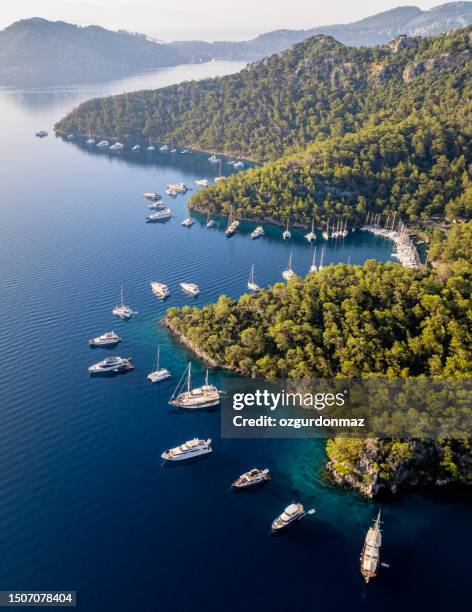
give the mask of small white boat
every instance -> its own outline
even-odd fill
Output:
[[[120,296],[120,302],[112,311],[113,315],[125,320],[131,319],[135,315],[138,313],[125,304],[124,303],[124,291],[122,285]]]
[[[109,357],[89,367],[88,370],[90,374],[96,374],[114,372],[125,372],[134,369],[134,367],[130,362],[130,358],[127,359],[116,356],[112,356],[114,357]]]
[[[99,148],[104,149],[108,148],[110,144],[108,140],[100,140],[102,141],[98,142],[96,146]]]
[[[155,213],[152,213],[146,217],[146,222],[149,223],[163,221],[170,219],[172,217],[172,213],[171,209],[167,208],[164,208],[166,209],[156,211]]]
[[[182,226],[187,227],[191,227],[195,222],[196,221],[192,218],[190,217],[186,217],[181,223]]]
[[[161,458],[167,461],[179,461],[189,459],[206,454],[211,453],[212,452],[211,439],[201,440],[196,438],[186,442],[174,448],[168,450],[162,453]]]
[[[260,290],[260,286],[255,282],[254,277],[254,263],[251,268],[251,269],[247,285],[250,290],[254,292],[256,292]]]
[[[153,280],[150,284],[151,291],[160,299],[164,299],[171,295],[168,286],[162,283],[157,282]]]
[[[290,239],[291,237],[291,233],[289,230],[289,221],[287,218],[287,223],[286,230],[284,231],[282,235],[284,240],[286,239]]]
[[[160,195],[158,193],[154,192],[146,192],[143,194],[143,198],[154,202],[155,201],[160,200],[162,199]]]
[[[151,152],[155,151],[155,147],[154,145],[150,145],[147,147],[147,151]]]
[[[282,276],[287,282],[296,276],[295,272],[292,269],[292,253],[290,253],[289,263],[288,264],[288,268],[282,272]]]
[[[73,140],[75,138],[74,134],[70,133],[72,134],[68,134],[67,139],[69,140]]]
[[[303,518],[306,514],[303,505],[300,503],[293,503],[288,506],[285,509],[272,523],[272,533],[279,532],[287,527]]]
[[[313,217],[311,231],[305,235],[306,240],[311,243],[312,241],[316,240],[316,235],[314,231],[314,219]]]
[[[207,179],[198,179],[200,180],[196,180],[195,183],[196,185],[204,187],[208,187],[209,183]]]
[[[164,368],[160,368],[160,347],[158,346],[156,359],[155,368],[149,375],[148,373],[147,379],[152,383],[156,383],[165,380],[171,376],[169,371]]]
[[[318,268],[318,271],[321,272],[323,268],[323,264],[325,248],[323,245],[320,261]]]
[[[259,469],[255,468],[243,474],[236,480],[232,484],[232,488],[239,489],[243,489],[262,484],[270,480],[270,473],[269,469]]]
[[[316,259],[316,247],[315,245],[314,253],[311,266],[309,271],[312,272],[317,272]]]
[[[183,156],[184,155],[189,153],[189,150],[187,149],[185,149],[180,152]]]
[[[117,344],[123,339],[113,331],[110,332],[107,332],[99,336],[93,338],[89,340],[89,345],[93,347],[98,346],[112,346]]]
[[[264,235],[264,230],[262,226],[257,226],[255,230],[251,233],[251,237],[252,239],[256,239]]]
[[[194,283],[189,283],[183,282],[179,284],[181,285],[179,286],[183,289],[182,290],[194,296],[198,296],[200,292],[198,285]]]
[[[113,145],[109,147],[109,150],[114,151],[121,151],[125,148],[123,144],[119,142],[117,142],[113,144]]]
[[[208,216],[207,219],[206,227],[209,228],[213,227],[216,223],[216,221],[215,220],[210,218],[210,216]]]
[[[208,161],[213,164],[217,164],[220,163],[221,160],[217,158],[216,154],[214,154],[208,158]]]
[[[149,209],[156,210],[164,210],[166,207],[165,202],[164,204],[163,200],[157,200],[152,202],[148,205]]]
[[[214,180],[215,182],[216,183],[220,181],[224,180],[228,177],[221,175],[217,176],[216,176]]]
[[[163,146],[159,147],[159,150],[163,152],[168,151],[169,149],[168,145],[161,145]]]
[[[41,130],[36,132],[35,131],[35,136],[40,138],[44,138],[44,137],[48,136],[48,132],[43,130]]]
[[[237,163],[236,161],[233,165],[235,169],[239,169],[244,168],[245,164],[243,162],[239,161]]]
[[[174,148],[173,148],[171,149],[170,150],[171,153],[175,153],[178,151]]]
[[[328,240],[330,236],[329,231],[329,217],[327,221],[327,226],[326,230],[322,232],[322,235],[324,240]]]
[[[138,144],[137,144],[133,146],[131,150],[134,152],[139,152],[141,150],[141,146]]]
[[[86,141],[86,144],[90,146],[95,144],[96,140],[92,138],[88,138]]]
[[[208,379],[208,369],[206,372],[204,384],[200,387],[192,387],[191,372],[191,363],[190,361],[170,399],[169,404],[175,407],[185,409],[203,409],[213,407],[219,405],[220,401],[220,391],[213,385],[209,384]]]

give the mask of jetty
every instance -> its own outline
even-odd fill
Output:
[[[379,236],[392,240],[394,244],[394,249],[391,256],[399,261],[403,266],[413,269],[418,268],[421,262],[414,242],[406,225],[400,220],[396,222],[396,212],[392,217],[388,216],[386,220],[382,223],[380,214],[374,215],[369,212],[364,225],[359,229],[362,231],[367,231]]]

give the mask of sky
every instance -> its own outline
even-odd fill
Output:
[[[253,0],[145,0],[0,0],[0,30],[16,20],[32,17],[42,17],[53,20],[62,20],[81,25],[97,24],[110,29],[124,29],[141,32],[165,41],[188,39],[213,40],[239,40],[253,37],[258,34],[280,28],[301,29],[336,23],[348,23],[379,12],[403,5],[414,5],[424,10],[445,3],[445,0]]]

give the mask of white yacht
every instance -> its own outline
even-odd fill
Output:
[[[284,231],[282,235],[284,240],[286,239],[290,239],[291,237],[291,233],[289,230],[289,221],[287,218],[287,223],[286,230]]]
[[[190,153],[189,152],[189,150],[187,149],[183,149],[183,150],[179,152],[183,155]]]
[[[139,152],[141,150],[141,146],[138,144],[137,144],[133,146],[131,150],[134,152]]]
[[[127,359],[116,356],[112,356],[114,357],[109,357],[89,367],[88,370],[90,374],[95,374],[113,372],[124,372],[135,369],[134,367],[130,362],[130,358]]]
[[[178,194],[177,190],[176,190],[172,187],[169,186],[166,190],[166,194],[172,197],[176,197]]]
[[[233,218],[233,211],[231,207],[228,219],[228,223],[227,227],[225,231],[226,236],[229,237],[231,236],[238,230],[239,226],[239,221],[234,219]]]
[[[93,347],[98,346],[112,346],[117,344],[123,339],[113,331],[110,332],[107,332],[99,336],[93,338],[89,340],[89,345]]]
[[[254,277],[254,263],[251,268],[251,269],[247,285],[250,290],[254,292],[256,292],[260,290],[260,286],[255,282]]]
[[[150,284],[151,291],[160,299],[164,299],[169,296],[170,296],[170,292],[168,286],[162,283],[157,282],[153,280]]]
[[[110,144],[108,140],[100,140],[102,141],[98,142],[96,146],[99,148],[104,149],[108,148]]]
[[[255,230],[251,233],[251,237],[252,239],[256,239],[264,235],[264,230],[262,226],[257,226]]]
[[[312,241],[316,240],[316,235],[314,231],[314,217],[312,220],[312,224],[311,231],[305,235],[306,240],[311,243]]]
[[[208,187],[209,183],[207,179],[199,179],[195,181],[195,183],[196,185],[204,187]]]
[[[282,272],[282,276],[284,280],[288,281],[295,277],[296,275],[294,271],[292,269],[292,253],[291,251],[288,266],[288,268]]]
[[[86,141],[86,144],[90,146],[95,144],[96,140],[92,138],[88,138]]]
[[[151,144],[147,147],[147,151],[151,152],[155,151],[155,146]]]
[[[191,363],[190,361],[172,396],[169,401],[169,405],[184,409],[201,409],[213,407],[219,405],[220,401],[220,391],[213,385],[209,384],[208,379],[208,369],[206,372],[205,381],[202,387],[192,388],[191,371]]]
[[[184,194],[189,190],[188,186],[184,183],[175,183],[173,184],[169,184],[167,188],[179,194]]]
[[[272,523],[272,533],[279,532],[287,527],[292,524],[303,518],[306,514],[303,505],[300,503],[293,503],[288,506],[285,509]]]
[[[186,442],[174,448],[168,450],[162,453],[161,458],[167,461],[179,461],[189,459],[206,454],[211,453],[212,452],[211,439],[201,440],[196,438]]]
[[[153,201],[148,205],[149,209],[158,210],[162,210],[166,208],[166,206],[162,199],[157,200]]]
[[[262,484],[270,480],[270,474],[269,469],[259,469],[255,468],[243,474],[236,480],[232,484],[232,488],[239,489],[243,489]]]
[[[72,134],[68,134],[67,139],[69,140],[73,140],[75,138],[74,134],[70,133]]]
[[[382,537],[380,525],[381,523],[381,513],[379,509],[378,514],[373,526],[368,529],[365,540],[363,549],[360,558],[360,569],[366,583],[368,583],[370,579],[376,577],[380,560],[380,550],[382,543]]]
[[[211,219],[210,215],[208,215],[207,220],[206,227],[209,228],[213,227],[216,223],[217,222],[213,219]]]
[[[214,178],[215,183],[219,182],[220,181],[225,180],[227,177],[223,175],[219,175]]]
[[[138,313],[133,310],[128,306],[124,303],[124,291],[122,285],[120,295],[120,302],[112,311],[113,315],[126,320],[130,319]]]
[[[169,149],[168,145],[161,145],[163,146],[159,147],[159,150],[163,152],[168,151]]]
[[[216,154],[214,154],[208,158],[208,161],[213,164],[217,164],[220,163],[221,160],[217,158]]]
[[[148,373],[147,379],[152,383],[156,383],[165,380],[171,376],[169,371],[164,368],[160,368],[160,347],[158,347],[155,365],[155,369],[149,374]]]
[[[191,227],[195,222],[196,221],[192,218],[190,217],[186,217],[181,223],[182,226],[187,227]]]
[[[194,283],[189,283],[183,282],[179,284],[181,285],[179,286],[183,289],[182,290],[194,296],[198,296],[200,292],[198,285]]]
[[[117,142],[113,144],[113,145],[109,147],[109,150],[114,151],[121,151],[125,148],[123,144],[119,142]]]
[[[164,210],[158,210],[157,212],[153,213],[152,213],[146,217],[146,221],[147,223],[163,221],[170,219],[172,217],[172,213],[171,209],[167,208],[162,209]]]
[[[239,169],[244,168],[244,163],[240,161],[238,161],[233,164],[233,165],[235,169]]]
[[[325,231],[323,231],[322,235],[325,240],[328,240],[330,236],[329,233],[329,219],[328,217],[327,223],[327,227]]]
[[[311,266],[309,271],[312,272],[317,272],[316,259],[316,247],[315,245],[314,253]]]

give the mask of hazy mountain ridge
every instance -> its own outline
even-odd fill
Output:
[[[278,30],[262,34],[252,40],[239,42],[221,41],[210,43],[199,41],[175,41],[170,45],[187,56],[197,58],[205,54],[215,59],[254,60],[285,50],[292,45],[318,34],[328,35],[349,46],[374,46],[384,43],[401,34],[412,36],[432,36],[446,31],[464,27],[472,23],[472,1],[446,3],[425,11],[413,6],[398,7],[349,24],[338,24],[316,27],[305,30]]]
[[[81,27],[61,21],[54,22],[39,18],[18,21],[0,32],[0,85],[37,85],[57,83],[70,83],[111,79],[141,71],[184,63],[188,61],[178,50],[148,39],[143,35],[131,34],[123,31],[115,32],[96,26]]]

